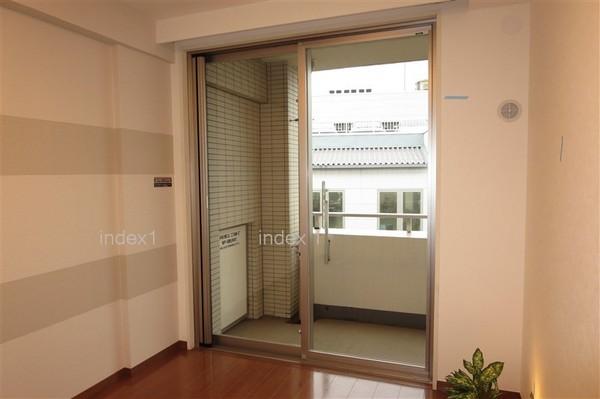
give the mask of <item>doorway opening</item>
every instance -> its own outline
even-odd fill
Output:
[[[195,55],[194,64],[197,74],[199,220],[198,239],[202,253],[197,285],[200,343],[295,356],[299,360],[314,363],[352,364],[354,369],[419,376],[420,382],[429,379],[431,352],[431,286],[434,189],[434,151],[430,119],[431,33],[429,24],[417,28],[369,33],[235,52]]]

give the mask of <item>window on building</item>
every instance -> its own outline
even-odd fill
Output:
[[[423,90],[429,90],[429,81],[427,80],[421,80],[416,82],[416,90],[422,91]]]
[[[320,192],[318,191],[314,191],[313,194],[312,198],[313,210],[315,212],[320,212],[321,210],[321,203]]]
[[[400,126],[400,122],[398,121],[385,121],[383,122],[382,123],[382,128],[387,132],[394,132],[398,131]]]
[[[316,191],[312,193],[312,206],[313,212],[320,212],[321,210],[321,205],[320,192]],[[320,216],[316,215],[313,215],[313,227],[316,228],[320,228]]]
[[[380,192],[379,197],[379,213],[397,213],[397,192]],[[397,230],[397,218],[391,217],[380,217],[379,220],[379,230]]]
[[[347,133],[351,131],[353,126],[353,123],[349,122],[335,122],[334,124],[336,132],[341,133]]]
[[[371,93],[372,91],[372,89],[342,89],[344,90],[338,89],[334,89],[336,90],[329,90],[329,94],[342,94],[361,93]]]
[[[340,191],[329,191],[329,212],[344,212],[344,193]],[[344,220],[343,216],[335,215],[329,215],[329,228],[344,228]],[[314,191],[312,196],[313,206],[313,212],[321,212],[321,191]],[[319,225],[317,216],[313,216],[313,226],[318,227]]]
[[[329,212],[344,212],[344,201],[343,192],[329,192]],[[329,216],[329,228],[344,228],[344,220],[343,216]]]
[[[410,214],[421,214],[421,192],[403,192],[403,213]],[[403,230],[420,231],[421,229],[421,219],[412,219],[403,218]]]
[[[398,213],[398,208],[402,209],[401,213],[410,214],[419,214],[422,212],[421,191],[403,191],[399,192],[393,191],[391,192],[379,192],[379,213]],[[398,230],[398,218],[390,217],[379,217],[379,230]],[[402,230],[407,231],[421,231],[421,219],[402,218]],[[400,198],[401,204],[397,203]]]

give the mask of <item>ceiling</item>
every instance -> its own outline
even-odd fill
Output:
[[[156,20],[196,13],[238,6],[247,4],[260,2],[266,0],[109,0],[120,3],[125,4],[145,14],[152,19]]]

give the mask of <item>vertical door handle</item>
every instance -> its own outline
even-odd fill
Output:
[[[322,223],[324,227],[325,237],[325,246],[324,263],[328,264],[330,260],[330,250],[329,227],[329,204],[328,191],[326,187],[325,181],[322,181],[321,192],[321,201],[322,219]]]

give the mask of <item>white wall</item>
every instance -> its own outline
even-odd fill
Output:
[[[362,1],[349,1],[342,3],[335,1],[306,1],[266,0],[235,7],[230,7],[160,20],[157,25],[157,39],[159,43],[166,43],[207,36],[254,30],[262,28],[333,17],[344,15],[352,15],[380,10],[388,10],[403,7],[435,3],[447,0],[372,0],[368,2]]]
[[[145,15],[121,2],[64,0],[7,0],[3,2],[8,7],[22,11],[61,26],[80,31],[104,42],[113,43],[118,43],[161,58],[167,61],[173,62],[174,51],[172,44],[158,44],[155,39],[156,33],[155,22]]]
[[[600,302],[599,223],[599,130],[600,126],[599,79],[600,8],[598,2],[569,2],[541,0],[532,3],[531,26],[532,35],[528,181],[527,235],[525,278],[525,301],[522,397],[527,398],[532,391],[536,399],[551,398],[600,398]],[[564,141],[562,162],[559,156],[562,136]]]
[[[154,189],[151,177],[172,175],[172,150],[169,64],[163,59],[64,24],[26,8],[11,9],[0,7],[1,42],[0,137],[1,241],[4,246],[0,252],[0,321],[2,336],[0,348],[0,397],[72,397],[124,367],[132,367],[177,341],[177,286],[175,249],[174,202],[172,188]],[[147,240],[146,245],[104,245],[98,240],[100,232],[116,234],[123,231],[142,234],[155,231],[155,241]],[[111,21],[97,15],[108,26]]]
[[[436,333],[437,377],[440,381],[451,371],[461,366],[461,359],[468,357],[479,346],[489,360],[505,361],[504,372],[500,380],[500,388],[515,391],[520,390],[523,289],[525,200],[528,114],[529,4],[489,7],[466,6],[458,4],[440,14],[438,37],[438,136],[438,183],[437,264]],[[505,99],[515,99],[525,106],[519,120],[509,123],[499,120],[496,107]],[[468,95],[468,100],[443,100],[446,95]]]
[[[322,256],[315,257],[314,276],[315,303],[330,305],[408,313],[427,314],[427,240],[423,238],[406,238],[369,235],[348,235],[332,233],[329,237],[331,241],[331,261],[324,265]],[[319,235],[315,241],[315,254],[324,254],[324,235]]]

